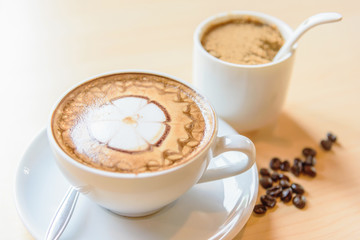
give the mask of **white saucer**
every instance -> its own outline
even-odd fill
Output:
[[[256,164],[250,170],[240,175],[221,180],[196,185],[178,200],[152,215],[146,217],[136,218],[121,217],[94,204],[84,196],[80,196],[72,218],[60,239],[157,239],[231,239],[240,231],[247,221],[251,214],[255,203],[258,190],[258,177]],[[29,231],[37,239],[42,239],[52,217],[68,188],[69,184],[57,168],[47,140],[45,128],[37,136],[29,146],[20,163],[17,172],[15,189],[17,209],[22,220]],[[232,134],[237,133],[228,124],[220,119],[219,130],[219,135]],[[240,153],[228,152],[221,156],[226,161],[241,157]]]

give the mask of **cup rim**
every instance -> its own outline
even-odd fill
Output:
[[[201,39],[202,35],[208,26],[213,22],[219,19],[225,18],[231,18],[231,16],[253,16],[267,23],[275,24],[278,28],[284,38],[286,39],[284,35],[285,32],[290,35],[294,31],[288,24],[281,20],[275,17],[261,12],[251,11],[227,11],[229,12],[224,12],[213,15],[207,18],[200,23],[196,28],[193,37],[196,47],[200,49],[200,51],[211,59],[220,63],[226,65],[233,67],[242,68],[247,68],[252,69],[268,67],[281,63],[287,60],[292,56],[293,56],[297,47],[296,43],[292,51],[288,53],[288,54],[277,61],[272,61],[268,63],[262,64],[249,65],[245,64],[238,64],[225,61],[215,57],[206,51],[201,43]]]
[[[72,165],[87,172],[98,175],[108,177],[114,178],[135,179],[147,178],[152,177],[163,175],[173,172],[188,165],[197,159],[203,154],[208,151],[212,144],[215,140],[217,136],[218,128],[218,118],[214,109],[214,108],[206,97],[202,95],[198,89],[190,84],[181,79],[171,75],[157,71],[140,69],[124,69],[118,70],[110,71],[98,74],[85,79],[76,84],[62,94],[55,103],[52,108],[50,113],[50,117],[48,121],[47,131],[48,139],[50,142],[50,144],[62,158]],[[129,173],[113,172],[99,169],[84,165],[79,162],[68,155],[58,144],[53,134],[52,127],[52,119],[55,111],[57,107],[65,96],[73,90],[83,84],[94,79],[101,77],[121,73],[139,73],[157,75],[161,77],[165,77],[183,84],[191,89],[205,101],[211,111],[214,125],[213,123],[212,131],[210,137],[208,141],[197,154],[187,161],[177,166],[173,167],[163,170],[151,172],[133,173]]]

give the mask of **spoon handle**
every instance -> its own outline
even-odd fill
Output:
[[[322,24],[340,21],[342,19],[342,15],[338,13],[332,12],[329,12],[325,13],[320,13],[312,16],[307,19],[299,25],[292,35],[284,44],[276,55],[273,60],[274,61],[278,60],[283,57],[288,53],[291,52],[291,49],[293,46],[304,33],[315,26]]]
[[[74,187],[70,187],[67,192],[51,222],[47,231],[46,235],[45,240],[57,240],[65,229],[70,219],[76,204],[79,194],[79,193]]]

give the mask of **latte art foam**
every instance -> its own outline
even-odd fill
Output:
[[[149,99],[142,96],[125,96],[111,101],[107,104],[99,106],[93,107],[87,111],[74,127],[71,132],[71,137],[74,142],[80,139],[76,145],[78,152],[92,152],[92,140],[96,140],[101,144],[119,151],[134,153],[141,151],[151,150],[152,145],[158,146],[166,136],[169,131],[170,127],[167,122],[171,121],[166,110],[159,104],[155,102],[151,102]],[[86,135],[86,141],[82,138]]]
[[[52,120],[53,134],[60,147],[71,157],[85,165],[109,171],[129,173],[138,173],[152,171],[158,171],[179,165],[189,160],[205,146],[211,137],[214,129],[214,117],[210,106],[195,92],[183,84],[167,78],[155,75],[140,73],[125,73],[105,76],[84,83],[67,94],[56,108]]]

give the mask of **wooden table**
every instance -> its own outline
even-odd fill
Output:
[[[1,202],[0,239],[32,239],[22,223],[16,211],[14,201],[14,181],[16,168],[26,148],[36,133],[45,126],[51,107],[60,94],[79,81],[96,74],[116,69],[136,68],[149,69],[169,73],[191,82],[192,70],[192,35],[195,28],[202,20],[216,13],[233,10],[256,10],[273,15],[287,22],[294,28],[307,17],[319,12],[336,11],[345,16],[341,23],[321,26],[310,31],[300,40],[292,78],[285,107],[276,124],[252,133],[246,133],[254,142],[257,148],[257,167],[267,167],[270,159],[275,156],[290,160],[299,155],[304,146],[314,147],[318,151],[317,178],[288,176],[305,187],[308,203],[305,209],[300,210],[289,204],[278,203],[276,208],[259,217],[252,214],[247,224],[235,239],[360,239],[360,140],[360,73],[359,60],[360,52],[359,41],[360,3],[354,0],[334,1],[324,0],[314,1],[310,0],[294,1],[281,0],[267,1],[194,0],[112,1],[32,1],[0,1],[1,35],[0,44],[1,74],[0,103],[1,115],[0,126],[2,159],[0,171]],[[338,136],[338,142],[329,153],[320,149],[319,144],[329,130]],[[260,188],[259,196],[265,192]]]

